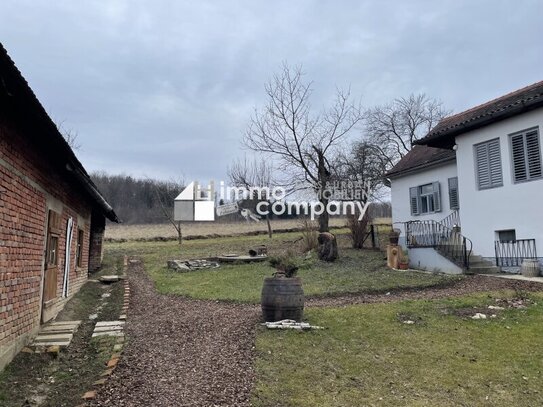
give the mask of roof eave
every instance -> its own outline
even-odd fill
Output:
[[[517,104],[519,105],[505,111],[490,115],[482,116],[465,123],[462,123],[450,129],[446,129],[441,132],[431,135],[429,135],[421,139],[414,141],[414,145],[426,145],[431,147],[450,148],[455,144],[455,137],[462,134],[494,123],[538,108],[543,106],[543,98],[536,98]]]
[[[398,178],[409,175],[419,172],[451,162],[456,162],[456,157],[448,157],[446,158],[421,165],[404,170],[402,170],[395,172],[390,172],[386,174],[386,177],[391,179]]]

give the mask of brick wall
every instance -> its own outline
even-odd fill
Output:
[[[0,116],[0,369],[39,327],[41,315],[41,301],[47,212],[50,208],[61,214],[61,235],[59,239],[59,253],[57,287],[57,297],[47,305],[49,316],[55,316],[67,300],[61,297],[64,273],[66,234],[66,227],[69,216],[74,220],[74,231],[71,247],[69,286],[68,299],[76,292],[87,279],[90,230],[92,209],[83,192],[70,183],[68,174],[61,173],[63,166],[51,163],[43,151],[38,151],[18,128],[4,117]],[[77,232],[80,227],[84,232],[82,267],[76,268]]]

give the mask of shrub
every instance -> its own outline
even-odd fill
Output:
[[[294,253],[294,252],[289,250],[283,255],[271,257],[269,261],[270,266],[274,267],[278,272],[275,274],[283,274],[287,277],[294,277],[298,270],[300,265],[298,259]]]
[[[313,221],[306,217],[305,217],[300,220],[302,232],[302,250],[304,253],[312,250],[316,250],[318,247],[318,231],[317,222]]]
[[[347,218],[347,226],[350,231],[350,236],[352,243],[352,247],[356,249],[362,249],[368,232],[368,225],[370,222],[370,217],[367,212],[360,222],[358,219],[359,215],[358,211],[353,215],[349,215]]]

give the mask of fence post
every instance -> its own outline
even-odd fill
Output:
[[[371,240],[373,250],[374,249],[376,248],[375,233],[374,225],[372,223],[370,226]]]

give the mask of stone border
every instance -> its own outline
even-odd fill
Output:
[[[115,344],[113,348],[113,352],[110,358],[106,363],[106,369],[100,374],[101,378],[93,383],[93,387],[99,387],[103,385],[107,382],[107,378],[111,375],[118,364],[124,347],[125,337],[121,330],[120,334],[116,338]],[[119,317],[119,321],[123,321],[123,325],[127,318],[127,314],[129,306],[130,290],[128,279],[127,281],[126,277],[123,281],[124,285],[124,295],[123,306]],[[84,401],[95,399],[97,393],[97,389],[93,389],[86,392],[81,396]],[[125,255],[123,261],[123,274],[126,275],[129,261],[128,256]],[[80,407],[86,406],[83,403]]]

